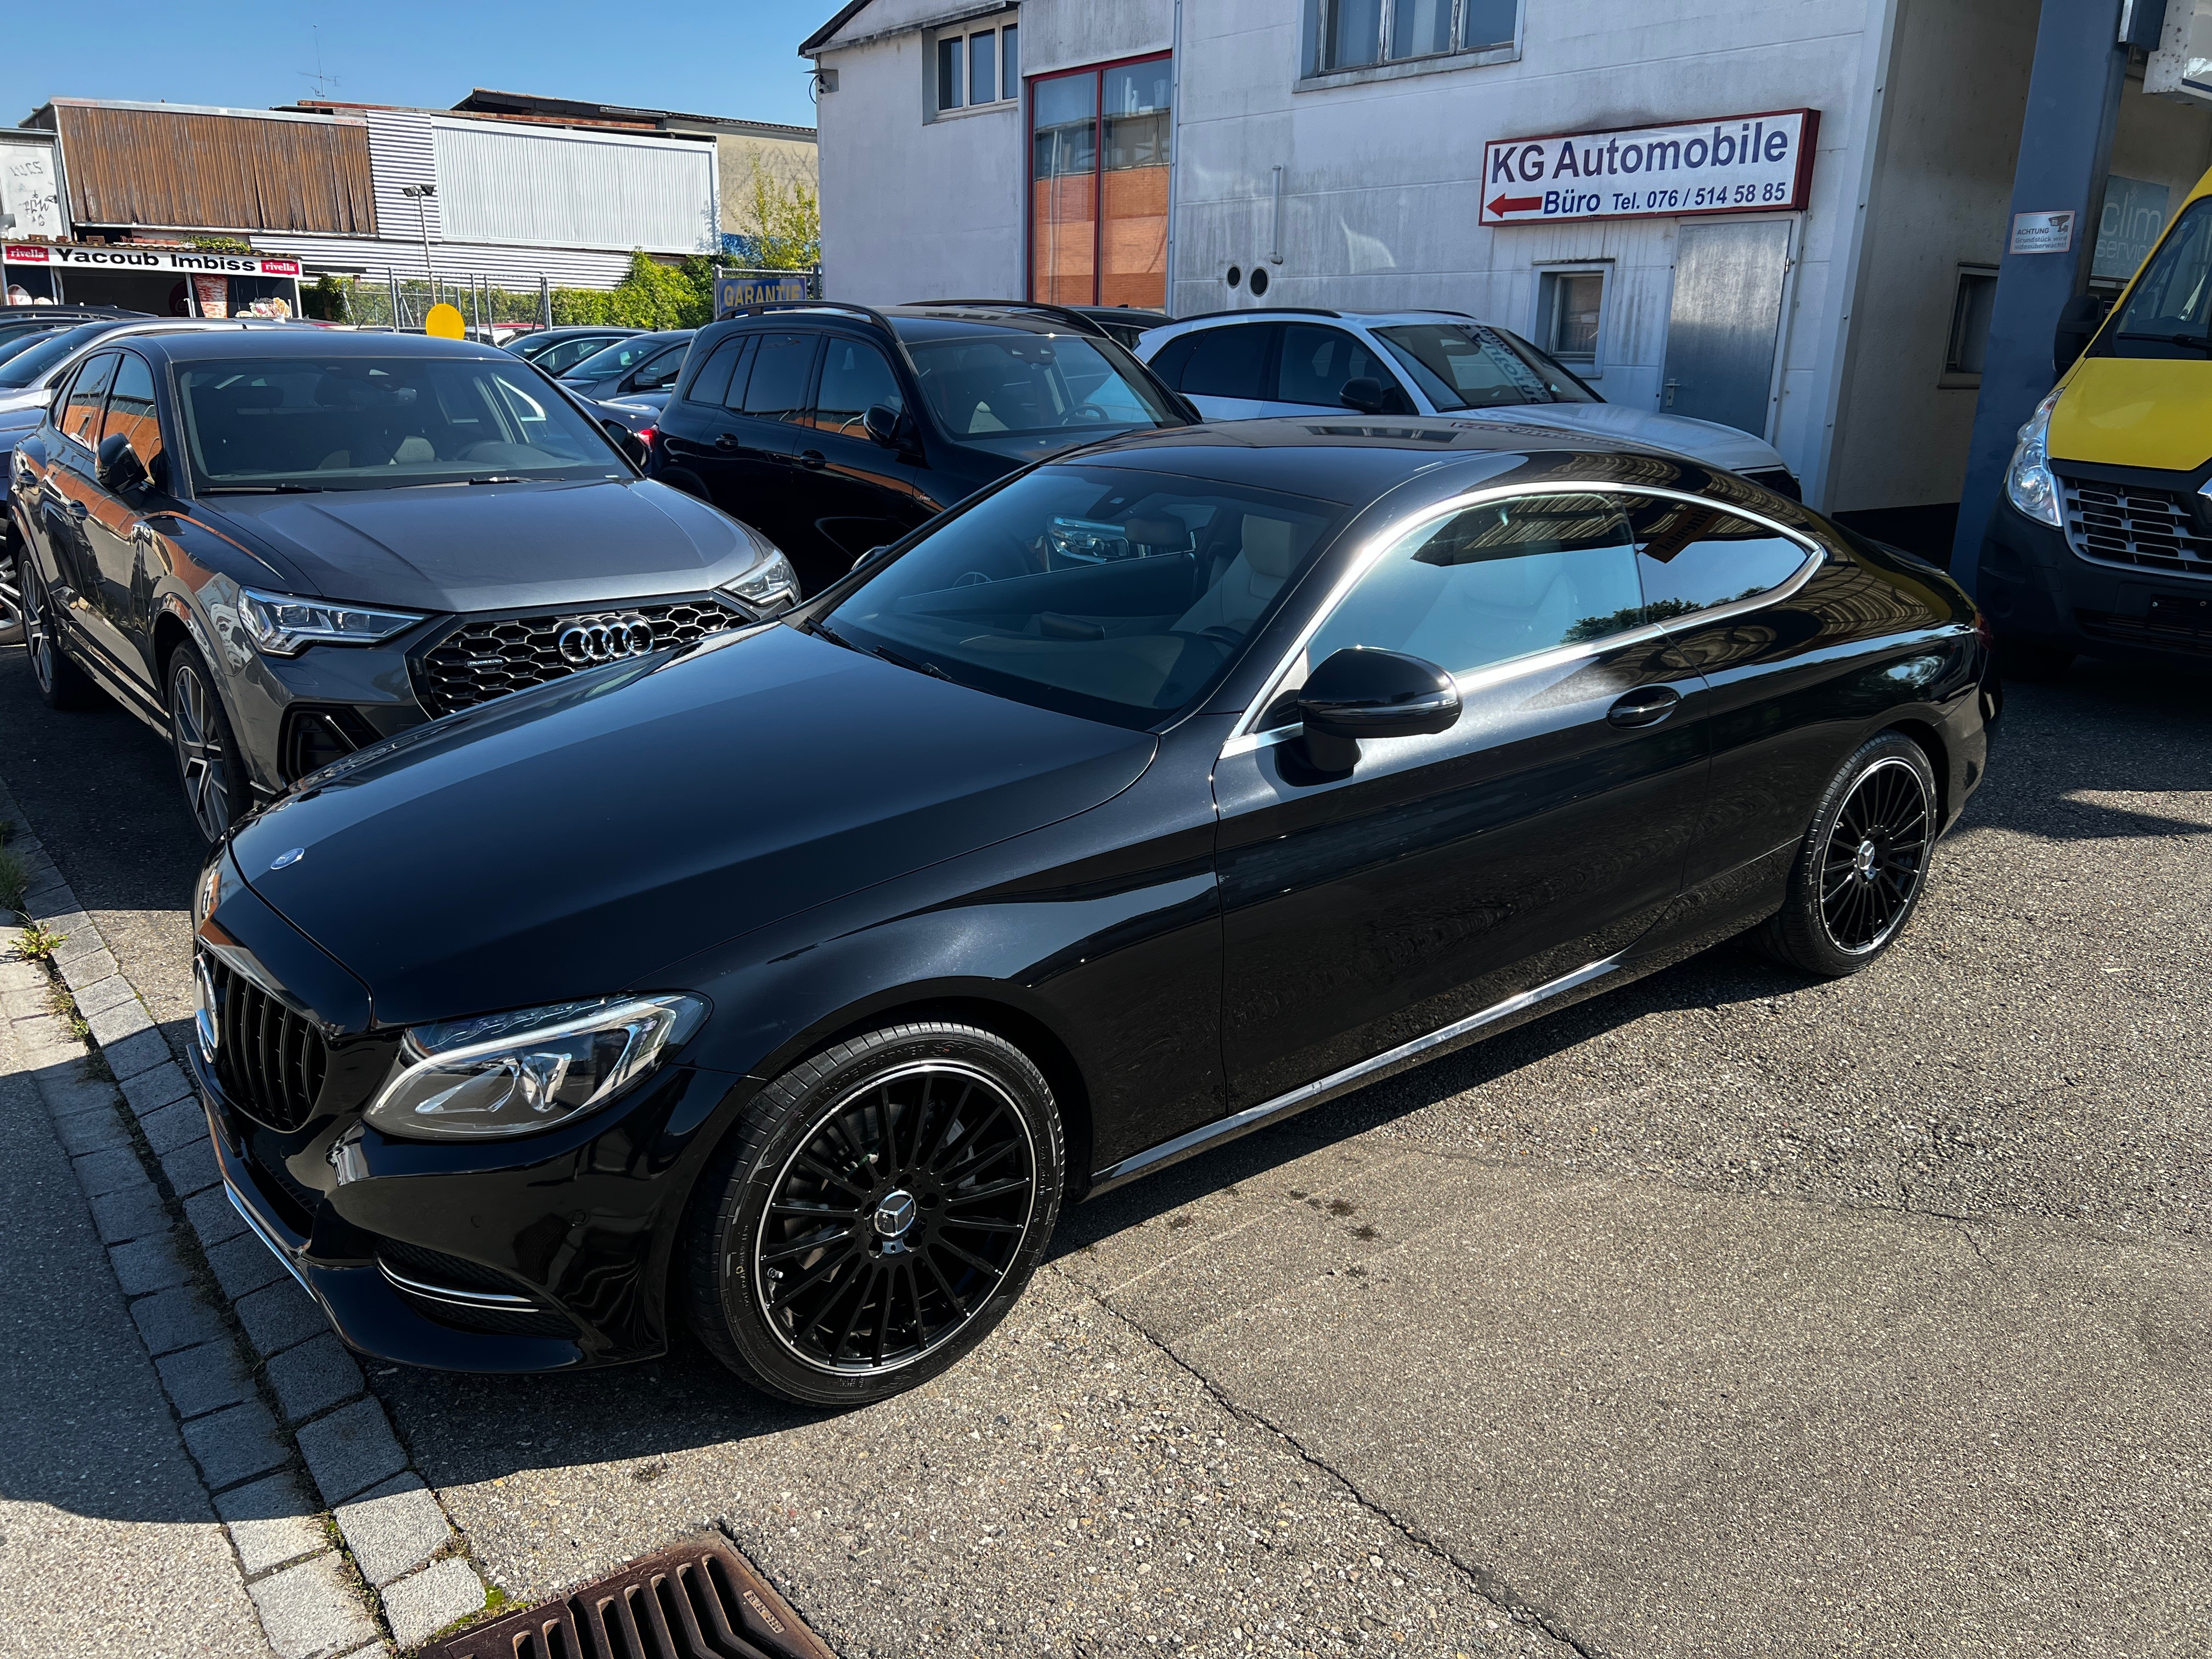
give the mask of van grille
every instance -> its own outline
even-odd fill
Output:
[[[216,1072],[228,1097],[247,1115],[282,1133],[296,1129],[311,1116],[327,1072],[327,1046],[312,1024],[216,957],[205,957],[220,1011]]]
[[[434,718],[561,678],[613,658],[576,659],[580,649],[564,655],[560,637],[573,623],[588,627],[641,621],[651,629],[653,650],[689,644],[708,635],[747,623],[751,619],[710,598],[648,604],[609,605],[586,612],[468,620],[414,656],[410,663],[415,691],[425,711]]]
[[[2166,489],[2064,477],[2061,481],[2069,543],[2079,556],[2095,561],[2212,579],[2212,538],[2197,528],[2186,500]]]

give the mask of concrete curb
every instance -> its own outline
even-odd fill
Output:
[[[12,795],[0,783],[0,818],[16,826],[8,846],[30,872],[22,915],[61,939],[50,961],[93,1041],[71,1034],[46,966],[0,950],[0,1018],[9,1019],[89,1206],[112,1265],[274,1652],[283,1659],[362,1659],[415,1644],[486,1606],[487,1589],[434,1493],[414,1468],[382,1407],[313,1301],[240,1220],[222,1186],[201,1105],[133,986],[35,836]]]

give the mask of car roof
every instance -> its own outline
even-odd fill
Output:
[[[1105,440],[1053,458],[1042,465],[1091,464],[1130,467],[1224,483],[1237,483],[1319,499],[1364,504],[1425,470],[1456,463],[1490,463],[1486,470],[1503,476],[1540,460],[1547,471],[1571,471],[1578,459],[1614,472],[1620,457],[1656,458],[1670,471],[1685,464],[1679,455],[1591,434],[1495,420],[1433,416],[1366,417],[1346,411],[1342,418],[1324,415],[1262,418],[1133,432]]]
[[[202,361],[235,357],[372,358],[404,355],[469,358],[515,364],[513,354],[482,343],[396,332],[343,332],[277,323],[260,327],[188,326],[151,333],[142,343],[170,361]]]
[[[1252,307],[1193,315],[1156,325],[1159,331],[1199,325],[1212,326],[1252,321],[1285,321],[1320,318],[1368,326],[1406,325],[1429,322],[1479,323],[1483,320],[1464,312],[1435,309],[1398,311],[1344,311],[1322,308]]]

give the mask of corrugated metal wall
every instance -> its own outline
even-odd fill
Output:
[[[719,243],[714,143],[706,142],[525,130],[481,122],[434,123],[439,210],[446,234],[459,241],[690,253],[714,252]]]
[[[359,121],[323,118],[264,118],[76,106],[57,100],[55,107],[74,219],[80,224],[301,232],[374,236],[379,224],[373,190],[368,128]]]
[[[542,271],[551,286],[611,289],[625,276],[630,261],[627,253],[465,244],[437,240],[434,216],[430,264],[441,281],[465,283],[471,276],[490,278],[499,287],[535,290]],[[272,256],[301,259],[308,282],[325,270],[360,275],[371,281],[382,281],[392,274],[407,282],[419,282],[425,275],[423,247],[395,222],[385,239],[375,240],[317,237],[255,236],[255,246]],[[404,203],[411,218],[413,202]]]

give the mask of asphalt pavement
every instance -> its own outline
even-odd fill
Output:
[[[2202,684],[2084,665],[2060,687],[2016,687],[1986,786],[1940,851],[1928,902],[1896,953],[1851,981],[1812,984],[1730,945],[1077,1209],[1016,1316],[961,1368],[885,1406],[830,1415],[769,1404],[690,1348],[622,1372],[515,1381],[390,1370],[370,1378],[479,1564],[514,1597],[548,1595],[707,1523],[722,1527],[842,1655],[1401,1652],[1444,1655],[2186,1654],[2212,1647],[2206,1224],[2211,1212],[2212,732]],[[32,703],[19,653],[0,653],[0,774],[176,1041],[190,1005],[184,906],[197,860],[162,746],[118,711],[56,716]]]

